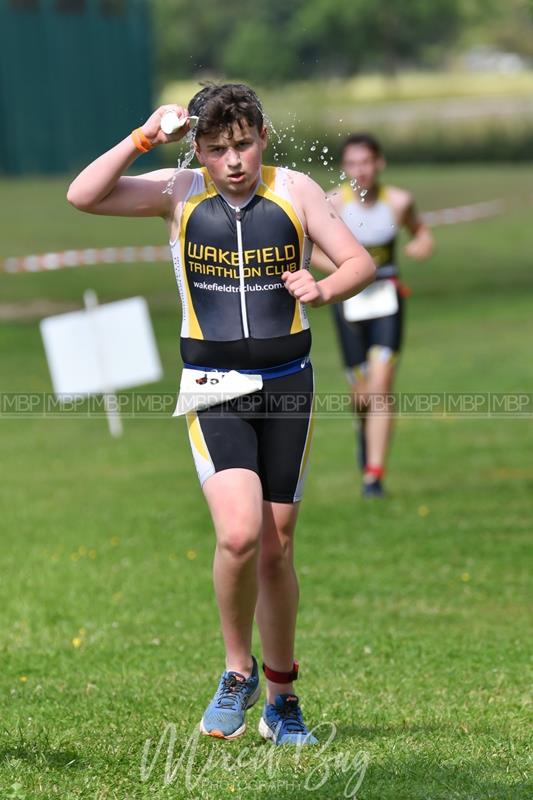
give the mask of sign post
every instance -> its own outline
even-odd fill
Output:
[[[122,436],[123,428],[116,391],[143,384],[158,381],[163,373],[146,301],[140,296],[99,306],[96,294],[92,289],[84,292],[85,310],[45,318],[39,323],[55,394],[61,402],[62,397],[102,395],[110,433],[114,437]]]

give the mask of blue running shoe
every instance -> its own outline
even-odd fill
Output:
[[[313,745],[318,744],[318,740],[311,734],[305,725],[297,696],[290,694],[280,694],[276,696],[274,704],[266,704],[259,725],[259,732],[261,736],[277,745],[287,744],[302,745]]]
[[[256,659],[252,656],[253,666],[249,679],[240,673],[233,671],[223,672],[216,692],[211,702],[205,712],[200,723],[200,729],[203,734],[225,739],[234,739],[242,735],[246,731],[245,711],[254,705],[259,698],[261,691],[259,681],[258,667]]]
[[[363,483],[362,490],[362,494],[363,498],[384,498],[386,493],[382,484],[381,480],[377,479],[373,481],[368,483]]]

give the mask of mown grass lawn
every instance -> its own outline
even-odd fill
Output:
[[[334,152],[338,151],[339,137],[349,132],[370,130],[380,138],[387,150],[403,163],[411,164],[421,159],[424,163],[508,160],[524,161],[531,149],[531,124],[533,117],[533,74],[532,70],[514,74],[469,73],[460,71],[400,73],[396,75],[361,75],[351,78],[282,82],[272,88],[255,87],[265,112],[281,134],[288,133],[284,144],[290,154],[289,160],[299,162],[300,149],[290,144],[290,137],[313,139],[317,136]],[[177,103],[185,106],[201,86],[198,80],[173,81],[163,87],[155,103]]]
[[[0,798],[120,800],[155,798],[343,798],[361,782],[358,797],[373,800],[516,800],[532,796],[528,781],[529,707],[528,590],[533,477],[531,419],[443,418],[427,414],[399,419],[390,463],[389,498],[385,503],[362,503],[354,464],[352,423],[348,415],[319,417],[297,540],[301,601],[297,651],[302,668],[298,688],[308,722],[319,725],[322,748],[300,755],[272,750],[257,737],[259,706],[250,711],[246,737],[231,744],[193,738],[197,723],[224,664],[211,585],[212,532],[194,472],[182,422],[156,413],[152,418],[126,419],[123,439],[111,440],[104,419],[23,417],[0,419],[2,443],[1,658]],[[405,278],[415,291],[409,301],[407,341],[397,384],[400,392],[531,392],[533,323],[531,309],[533,236],[527,208],[516,202],[505,217],[437,229],[438,250],[430,265],[403,264]],[[159,385],[142,389],[173,393],[179,369],[177,294],[170,264],[83,268],[35,275],[0,275],[0,311],[17,310],[18,318],[0,322],[1,392],[49,392],[51,387],[32,300],[46,301],[53,311],[80,306],[84,288],[95,287],[102,302],[140,294],[148,299],[166,375]],[[2,181],[1,256],[63,248],[164,242],[161,222],[101,219],[77,214],[64,203],[64,181]],[[502,168],[394,170],[388,179],[413,187],[423,209],[496,198],[525,198],[533,170]],[[320,393],[345,390],[327,309],[312,311],[314,364]],[[175,773],[165,785],[165,759],[172,734]],[[167,739],[151,770],[156,744],[166,731]],[[140,768],[146,739],[151,739],[143,774]]]

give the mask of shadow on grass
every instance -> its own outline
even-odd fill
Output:
[[[347,739],[361,739],[370,740],[393,737],[399,738],[403,735],[413,735],[420,734],[429,735],[442,732],[443,728],[442,724],[404,724],[391,725],[375,724],[377,725],[338,724],[336,727],[335,744]]]
[[[316,800],[340,800],[344,798],[358,798],[362,800],[529,800],[533,795],[531,784],[510,780],[506,783],[487,776],[487,762],[464,761],[458,756],[456,763],[441,764],[424,758],[391,759],[389,763],[370,763],[365,773],[347,768],[344,773],[331,765],[329,769],[324,765],[322,772],[316,766],[308,769],[306,773],[296,773],[286,769],[262,782],[258,775],[255,783],[237,780],[228,781],[228,797],[252,797],[256,800]]]
[[[80,757],[78,753],[72,750],[58,750],[42,748],[38,746],[16,746],[9,747],[0,747],[0,765],[12,760],[19,760],[31,764],[42,766],[46,765],[56,769],[62,769],[67,767],[70,769],[79,769],[85,766],[86,762]]]

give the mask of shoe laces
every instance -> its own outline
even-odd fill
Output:
[[[223,676],[217,697],[216,706],[219,708],[229,709],[238,707],[246,682],[245,680],[239,680],[234,673],[228,673]]]
[[[288,733],[302,734],[306,734],[308,733],[303,720],[298,702],[292,701],[284,703],[283,708],[278,709],[278,713],[283,722],[283,726]]]

